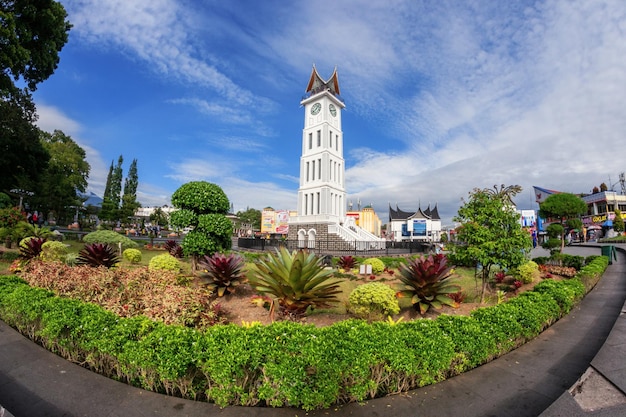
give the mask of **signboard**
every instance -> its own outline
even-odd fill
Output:
[[[277,210],[262,210],[261,234],[288,234],[289,228],[289,219],[290,215],[288,210]]]
[[[288,234],[289,230],[289,211],[285,210],[280,210],[275,212],[276,217],[275,222],[276,227],[275,229],[275,233],[282,234]]]

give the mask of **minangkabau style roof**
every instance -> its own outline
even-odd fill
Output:
[[[397,205],[395,211],[389,204],[389,221],[399,220],[401,221],[411,219],[422,219],[441,220],[438,212],[437,205],[432,209],[430,209],[430,205],[425,211],[422,211],[420,207],[416,212],[407,212],[399,209]]]
[[[306,93],[315,94],[322,91],[329,90],[333,95],[338,96],[340,95],[339,83],[338,82],[337,68],[335,67],[332,76],[327,80],[325,80],[319,75],[314,64],[313,67],[309,82],[306,89]]]

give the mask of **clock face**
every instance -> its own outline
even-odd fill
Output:
[[[321,111],[321,107],[322,107],[320,103],[315,103],[311,108],[311,113],[312,115],[316,115]]]
[[[335,117],[337,113],[337,110],[334,104],[331,103],[329,106],[329,110],[332,116]]]

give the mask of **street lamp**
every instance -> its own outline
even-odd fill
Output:
[[[10,192],[20,197],[19,204],[19,208],[21,211],[23,202],[23,197],[27,196],[32,197],[34,194],[34,192],[21,189],[11,189]]]

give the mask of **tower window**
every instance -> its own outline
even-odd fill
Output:
[[[315,214],[320,214],[321,210],[320,212],[320,192],[317,192],[317,196],[316,194],[317,200],[317,213]]]
[[[322,179],[321,172],[322,172],[321,169],[322,168],[321,159],[318,159],[318,179],[320,180]]]
[[[315,180],[315,161],[316,160],[312,161],[312,179]]]
[[[336,150],[338,150],[338,144],[339,140],[338,135],[336,135],[336,139],[335,144]]]
[[[308,162],[306,162],[306,181],[309,182],[309,171],[310,165],[309,167],[310,163]]]
[[[321,130],[318,130],[317,133],[317,146],[320,147],[321,145]]]
[[[331,130],[329,137],[329,147],[332,148],[333,140],[333,134]]]
[[[308,148],[311,149],[312,149],[312,133],[309,133],[309,137]]]

